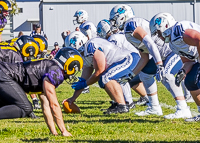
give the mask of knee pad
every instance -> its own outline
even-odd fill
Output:
[[[156,82],[154,78],[154,75],[150,74],[147,74],[143,72],[140,72],[139,77],[140,75],[140,78],[143,83],[146,90],[147,94],[151,94],[157,92],[157,86]]]
[[[140,84],[138,83],[142,82],[140,79],[139,74],[137,75],[132,79],[129,81],[130,86],[131,88],[135,85]]]
[[[172,94],[173,98],[180,96],[184,96],[183,93],[181,86],[179,87],[175,85],[175,78],[173,74],[166,74],[163,78],[162,83],[168,90]]]

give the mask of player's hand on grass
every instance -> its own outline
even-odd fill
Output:
[[[66,130],[67,131],[65,131],[61,134],[64,136],[72,136],[72,134]]]

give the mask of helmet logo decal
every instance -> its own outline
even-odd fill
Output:
[[[79,11],[78,14],[80,16],[84,13],[81,11]]]
[[[8,8],[8,7],[6,3],[2,1],[0,1],[0,5],[2,5],[4,9],[1,10],[6,10],[7,12]]]
[[[125,12],[124,8],[119,8],[117,11],[117,13],[121,14],[125,13]]]
[[[39,43],[40,52],[41,51],[45,50],[45,43],[39,38],[34,38],[35,41]]]
[[[161,21],[162,19],[160,17],[155,20],[155,26],[157,23],[160,27]]]
[[[75,45],[76,41],[77,41],[76,37],[74,37],[70,39],[70,45],[73,44],[71,45]]]
[[[22,49],[22,54],[25,58],[26,57],[30,56],[30,53],[27,53],[26,50],[29,46],[32,46],[34,49],[35,50],[34,57],[36,57],[39,52],[39,49],[37,44],[33,42],[30,42],[26,43]],[[30,52],[32,52],[31,50]]]
[[[74,67],[72,71],[69,70],[69,66],[73,61],[77,61],[81,64],[80,65],[79,69],[82,69],[83,65],[83,59],[78,55],[73,55],[75,56],[71,57],[68,59],[67,60],[64,65],[64,67],[63,67],[65,71],[66,71],[68,75],[71,75],[75,73],[75,70]]]

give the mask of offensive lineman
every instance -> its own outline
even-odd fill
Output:
[[[74,15],[74,17],[77,19],[73,20],[74,25],[76,24],[80,24],[79,28],[80,30],[88,39],[89,41],[92,38],[97,37],[96,28],[96,26],[91,22],[86,20],[88,20],[88,13],[84,10],[77,10]]]
[[[150,105],[146,110],[141,112],[137,112],[136,115],[140,116],[151,115],[149,114],[163,115],[162,110],[159,104],[157,93],[157,86],[153,76],[156,74],[157,81],[161,81],[170,92],[176,101],[177,103],[177,111],[173,114],[166,115],[163,117],[168,119],[181,118],[186,118],[191,117],[191,113],[188,107],[183,94],[181,87],[177,87],[174,83],[175,79],[174,75],[178,72],[182,65],[180,57],[172,52],[167,44],[163,44],[163,42],[155,35],[152,37],[150,36],[149,23],[147,20],[133,16],[131,18],[127,16],[126,11],[129,12],[129,11],[126,5],[117,5],[112,9],[110,14],[110,18],[114,26],[121,28],[124,28],[125,35],[128,41],[136,47],[143,53],[147,54],[151,54],[153,57],[142,70],[140,77],[143,82],[148,94]],[[139,65],[138,65],[139,68],[144,67]],[[157,73],[156,71],[157,68]],[[135,70],[134,73],[135,75]]]
[[[112,100],[113,100],[117,103],[116,108],[108,108],[105,114],[129,112],[129,109],[125,102],[122,89],[118,82],[122,82],[126,83],[128,78],[129,80],[132,76],[132,71],[137,64],[140,58],[139,52],[135,48],[135,52],[131,51],[120,48],[104,39],[100,38],[93,38],[87,42],[87,37],[80,32],[76,31],[68,35],[68,39],[65,44],[73,47],[77,49],[81,54],[85,60],[85,62],[82,73],[81,77],[78,82],[74,83],[72,86],[73,89],[75,89],[74,95],[70,98],[66,100],[73,103],[80,94],[85,87],[99,81],[100,88],[104,88]],[[94,69],[94,74],[93,72]]]
[[[96,27],[92,22],[88,21],[88,15],[87,11],[80,9],[81,10],[77,10],[74,15],[75,19],[74,21],[73,19],[73,23],[74,25],[79,24],[79,30],[75,30],[78,31],[80,30],[88,39],[89,41],[92,38],[97,37],[96,28]],[[89,93],[89,86],[88,86],[81,92],[84,93]]]
[[[175,81],[177,86],[180,86],[180,82],[185,78],[185,85],[192,95],[196,104],[197,104],[198,112],[200,112],[200,87],[199,70],[199,66],[200,44],[200,26],[195,23],[188,21],[183,21],[179,22],[175,21],[175,20],[171,14],[167,13],[158,13],[152,18],[150,22],[150,26],[151,34],[155,34],[157,33],[162,40],[169,44],[170,47],[173,52],[181,56],[182,62],[183,60],[184,66],[178,72],[176,77],[176,81]],[[198,115],[198,116],[184,120],[190,122],[200,121],[200,115]]]
[[[106,39],[119,47],[123,49],[127,49],[131,51],[133,51],[137,50],[136,48],[127,41],[125,35],[121,32],[115,33],[117,34],[112,34],[110,22],[108,20],[104,19],[99,22],[97,26],[97,35],[102,38]],[[121,84],[121,86],[125,86],[122,88],[124,93],[126,103],[127,102],[132,104],[128,104],[130,105],[134,104],[133,99],[132,101],[132,96],[130,88],[131,87],[138,93],[139,93],[141,97],[140,98],[136,103],[136,104],[141,105],[146,105],[147,102],[148,104],[148,97],[146,93],[146,91],[144,87],[142,82],[140,81],[139,76],[140,75],[136,75],[133,79],[124,85],[125,84]]]

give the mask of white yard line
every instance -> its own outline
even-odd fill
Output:
[[[170,109],[171,110],[177,111],[176,110],[176,106],[168,105],[165,103],[160,103],[161,107]],[[199,115],[199,112],[198,114],[197,109],[190,109],[193,116],[195,116]],[[91,86],[99,87],[100,88],[98,84],[96,83]],[[133,100],[138,100],[138,98],[133,97]]]

